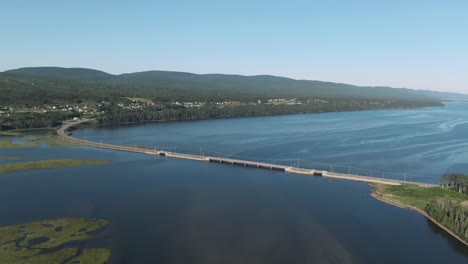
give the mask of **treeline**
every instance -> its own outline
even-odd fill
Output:
[[[98,118],[99,123],[104,124],[110,124],[134,122],[174,120],[197,119],[222,118],[257,116],[265,116],[287,114],[311,113],[368,110],[379,109],[410,108],[419,107],[432,106],[432,103],[419,101],[415,102],[388,100],[327,99],[326,100],[303,104],[283,105],[259,104],[246,104],[237,106],[219,107],[215,105],[209,104],[200,108],[196,107],[188,108],[181,106],[166,104],[150,107],[143,109],[128,109],[120,107],[115,103],[104,104],[99,108],[99,112],[103,113]]]
[[[468,212],[465,206],[462,205],[458,202],[447,200],[434,200],[426,205],[425,211],[436,220],[436,221],[449,229],[462,239],[465,241],[468,241]]]
[[[62,121],[76,117],[80,116],[80,113],[68,112],[59,112],[41,113],[28,112],[24,113],[14,113],[7,116],[1,116],[0,119],[1,125],[0,130],[23,129],[35,128],[56,127],[62,124]]]
[[[441,179],[441,185],[444,189],[464,194],[468,194],[468,175],[460,174],[444,174],[442,178]]]
[[[462,239],[468,242],[468,196],[466,196],[466,200],[461,202],[453,200],[449,198],[443,199],[435,199],[426,205],[425,210],[429,215],[433,217],[436,221],[449,229]],[[464,195],[468,195],[468,175],[460,174],[444,174],[440,181],[442,188],[446,190],[459,193]]]

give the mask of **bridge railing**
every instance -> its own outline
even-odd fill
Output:
[[[244,160],[268,163],[300,168],[314,170],[328,171],[337,173],[354,175],[387,179],[412,182],[425,182],[437,179],[437,176],[433,175],[421,175],[410,173],[386,171],[343,165],[328,163],[323,163],[304,159],[284,158],[266,158],[235,154],[217,151],[202,149],[201,153],[203,153],[207,156],[223,157]]]
[[[337,164],[316,162],[316,161],[302,159],[288,158],[270,158],[249,156],[244,154],[228,153],[225,152],[198,147],[163,146],[157,145],[145,145],[136,144],[127,146],[136,149],[144,149],[156,151],[163,151],[202,156],[220,157],[227,158],[250,161],[280,165],[305,169],[327,171],[337,173],[354,175],[387,179],[412,182],[426,182],[437,179],[437,176],[421,175],[408,173],[377,170]],[[101,142],[99,142],[104,145],[113,145]],[[88,139],[80,139],[86,141]]]

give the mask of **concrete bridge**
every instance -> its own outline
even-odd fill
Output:
[[[157,150],[153,150],[136,146],[133,147],[109,144],[84,140],[73,137],[66,132],[68,129],[74,126],[91,121],[87,119],[83,119],[77,121],[64,123],[57,131],[57,135],[61,138],[65,140],[76,144],[100,148],[122,151],[140,153],[150,155],[155,155],[181,159],[209,162],[224,164],[247,167],[261,169],[265,169],[279,171],[296,174],[325,177],[330,178],[357,181],[372,183],[377,183],[391,185],[399,185],[405,183],[409,183],[428,187],[437,186],[435,185],[417,182],[413,182],[364,176],[332,172],[328,171],[309,169],[268,163],[253,161],[227,158],[188,154],[184,153]]]

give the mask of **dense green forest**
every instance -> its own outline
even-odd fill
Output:
[[[444,174],[442,178],[441,179],[441,185],[444,189],[457,192],[468,195],[468,175],[460,174]]]
[[[141,110],[130,110],[119,107],[115,104],[109,104],[98,108],[106,114],[101,115],[98,119],[100,123],[118,123],[147,121],[166,120],[202,119],[213,118],[224,118],[254,116],[262,116],[288,114],[329,112],[342,111],[351,111],[375,109],[405,108],[418,107],[433,106],[432,104],[423,102],[392,101],[378,100],[363,100],[355,101],[343,99],[339,100],[336,99],[322,103],[299,104],[289,105],[269,105],[265,104],[257,105],[252,105],[248,104],[244,105],[225,107],[221,108],[216,106],[210,105],[198,108],[186,108],[179,106],[166,105],[165,107],[156,106]]]
[[[0,116],[1,123],[0,130],[22,129],[33,128],[37,128],[56,127],[62,124],[62,121],[73,118],[79,116],[79,114],[72,112],[58,112],[42,113],[27,112],[23,113],[16,113],[9,116]]]
[[[455,201],[450,199],[435,199],[428,203],[425,209],[425,211],[443,225],[447,227],[455,233],[461,238],[468,242],[468,175],[460,174],[444,174],[440,181],[443,189],[467,195],[464,202]]]
[[[300,80],[271,76],[248,76],[213,74],[200,75],[188,73],[155,71],[115,75],[96,70],[73,68],[69,69],[49,67],[25,68],[0,73],[0,115],[1,129],[30,128],[58,125],[64,119],[79,117],[95,118],[101,123],[142,122],[146,121],[215,118],[343,111],[441,106],[441,101],[449,94],[405,89],[397,89],[385,87],[363,87],[336,83]]]
[[[426,206],[425,211],[435,219],[439,223],[450,229],[450,230],[456,234],[465,241],[468,241],[468,211],[467,207],[462,205],[458,202],[453,201],[449,200],[433,200]],[[468,202],[468,195],[467,200]]]

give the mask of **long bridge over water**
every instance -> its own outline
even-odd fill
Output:
[[[339,179],[365,182],[370,183],[377,183],[391,185],[399,185],[405,183],[410,183],[430,187],[435,185],[424,183],[411,181],[365,176],[348,173],[340,173],[331,171],[302,168],[298,166],[289,166],[256,161],[221,157],[217,156],[213,156],[197,155],[172,151],[153,150],[145,148],[133,147],[96,142],[80,139],[73,137],[67,133],[68,129],[74,126],[91,121],[88,119],[84,119],[76,121],[64,123],[57,131],[59,137],[67,141],[81,145],[113,150],[140,153],[150,155],[154,155],[182,159],[216,163],[234,165],[260,169],[264,169],[280,171],[288,173],[298,174],[312,176],[316,176]]]

